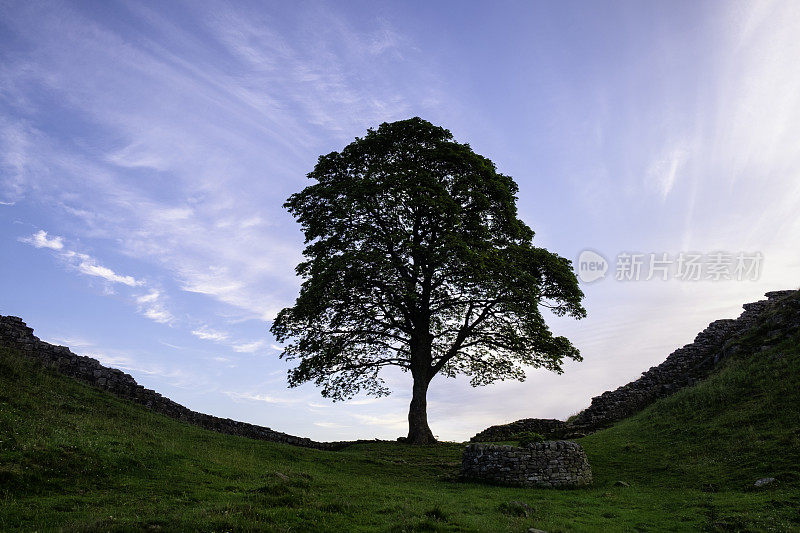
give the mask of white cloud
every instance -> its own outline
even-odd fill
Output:
[[[168,367],[158,363],[145,362],[143,357],[134,356],[120,352],[118,353],[101,352],[87,355],[96,359],[103,365],[129,372],[142,384],[142,377],[147,378],[157,377],[176,387],[197,389],[199,385],[208,385],[206,378],[195,374],[180,366]],[[135,374],[139,374],[138,378]]]
[[[144,316],[159,323],[170,323],[174,318],[170,312],[164,309],[151,307],[144,311]]]
[[[28,178],[30,173],[29,155],[35,144],[31,138],[28,125],[24,122],[13,123],[5,120],[4,117],[0,117],[0,144],[3,148],[0,152],[0,192],[5,197],[2,205],[13,205],[18,200],[24,197]]]
[[[133,287],[142,285],[144,282],[138,281],[133,277],[128,275],[122,275],[118,274],[109,268],[103,266],[96,263],[95,259],[85,254],[81,254],[68,252],[66,256],[78,258],[78,262],[77,267],[79,271],[87,275],[99,277],[113,283],[118,283]]]
[[[319,422],[312,423],[316,426],[320,427],[334,429],[351,427],[345,425],[332,422],[319,421]]]
[[[39,231],[28,237],[18,239],[22,242],[29,244],[37,248],[46,248],[54,250],[62,250],[64,247],[62,237],[54,236],[56,237],[48,238],[47,232],[43,230],[39,230]]]
[[[375,415],[353,414],[352,416],[363,425],[376,426],[383,427],[395,430],[407,430],[408,426],[408,420],[405,415],[397,414],[388,414],[376,416]]]
[[[142,305],[155,303],[159,299],[160,295],[160,291],[156,290],[151,290],[149,293],[139,296],[136,299],[137,303],[142,304]]]
[[[173,344],[160,340],[159,343],[168,347],[178,350],[184,350],[187,348],[186,347]]]
[[[266,345],[266,341],[263,340],[253,341],[254,342],[240,344],[236,344],[232,346],[234,351],[242,353],[253,353],[257,351]]]
[[[137,371],[135,359],[128,355],[111,354],[104,352],[97,353],[92,353],[86,354],[87,356],[98,360],[102,365],[123,370],[131,370],[136,369]]]
[[[52,250],[57,252],[57,256],[75,268],[80,272],[87,275],[101,278],[111,283],[117,283],[133,287],[143,285],[143,282],[137,280],[131,276],[118,274],[109,268],[98,264],[95,258],[83,253],[76,252],[72,250],[65,249],[63,241],[63,237],[58,236],[48,237],[48,232],[41,230],[28,237],[20,238],[20,241],[38,248],[43,248]]]
[[[101,278],[108,283],[103,288],[105,295],[115,295],[113,285],[119,284],[129,287],[145,287],[145,282],[128,275],[119,274],[113,270],[98,263],[96,259],[90,255],[65,248],[63,236],[49,236],[46,231],[41,230],[28,237],[20,238],[20,241],[38,248],[52,250],[58,258],[70,267],[85,275]],[[162,293],[154,288],[149,291],[133,298],[140,313],[147,318],[158,323],[167,324],[174,322],[174,317],[164,304]]]
[[[63,337],[55,337],[49,340],[43,339],[47,342],[54,344],[66,346],[72,348],[83,348],[96,346],[94,342],[82,338],[69,336],[65,336]]]
[[[247,392],[243,392],[225,391],[224,394],[237,401],[245,400],[246,401],[253,401],[276,404],[298,403],[300,400],[293,398],[280,398],[266,394],[262,394]]]
[[[175,318],[167,308],[163,302],[163,296],[160,290],[152,289],[147,293],[136,297],[136,301],[140,312],[146,317],[158,323],[167,324],[174,322]]]
[[[197,337],[204,340],[210,340],[216,342],[220,342],[228,339],[230,335],[226,332],[220,331],[212,329],[204,325],[199,328],[192,331],[191,333]]]

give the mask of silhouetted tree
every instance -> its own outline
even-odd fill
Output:
[[[288,343],[281,357],[300,362],[289,374],[290,387],[311,381],[322,387],[322,395],[341,401],[361,391],[378,396],[389,393],[378,373],[384,366],[397,366],[413,375],[408,438],[411,443],[435,442],[427,421],[426,395],[433,376],[467,374],[473,387],[508,378],[525,379],[523,366],[542,367],[560,373],[563,358],[580,359],[579,351],[565,337],[553,337],[539,309],[547,306],[557,315],[585,316],[581,293],[569,260],[531,244],[535,233],[516,216],[516,184],[511,177],[500,174],[490,160],[473,152],[468,144],[456,143],[449,131],[418,118],[380,125],[339,151],[322,156],[308,177],[316,182],[290,197],[285,205],[301,224],[306,237],[305,260],[295,269],[304,281],[295,305],[281,310],[271,329],[278,341]]]

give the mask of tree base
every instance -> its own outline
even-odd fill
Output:
[[[423,430],[418,432],[411,433],[402,441],[408,444],[420,445],[435,444],[438,442],[429,429],[427,431]]]

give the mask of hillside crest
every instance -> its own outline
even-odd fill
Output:
[[[593,398],[591,404],[568,422],[552,419],[523,419],[507,424],[492,426],[472,437],[472,442],[507,440],[520,433],[531,431],[555,438],[574,438],[596,431],[637,413],[658,399],[668,396],[709,376],[721,361],[739,349],[735,341],[757,324],[766,322],[768,314],[775,321],[772,336],[778,341],[788,330],[800,330],[800,290],[766,292],[766,299],[743,305],[744,311],[738,318],[714,321],[689,344],[672,352],[664,362],[645,371],[639,379]],[[170,417],[218,432],[318,449],[333,450],[343,447],[350,442],[320,442],[287,434],[265,427],[195,412],[137,383],[133,377],[123,371],[105,366],[95,359],[74,354],[68,347],[54,345],[40,340],[20,317],[0,315],[0,344],[17,350],[47,367]],[[786,308],[790,313],[774,313]]]
[[[669,396],[708,377],[721,362],[738,349],[735,341],[756,325],[762,323],[767,315],[785,308],[797,308],[800,304],[800,290],[784,290],[765,293],[766,299],[744,304],[742,313],[735,319],[722,319],[713,322],[696,336],[694,341],[672,352],[664,362],[645,371],[640,378],[611,391],[607,391],[593,398],[590,405],[567,422],[554,419],[523,419],[507,424],[492,426],[472,437],[472,442],[508,440],[518,433],[533,432],[556,438],[572,438],[584,435],[609,426],[640,411],[660,398]],[[779,313],[774,316],[794,317],[794,322],[774,324],[775,331],[772,336],[777,340],[783,337],[779,334],[786,329],[797,330],[800,326],[800,320],[797,313]]]

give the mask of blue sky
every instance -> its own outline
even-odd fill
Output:
[[[474,389],[464,380],[435,379],[431,387],[429,417],[435,435],[461,441],[488,425],[528,417],[566,417],[588,404],[591,397],[629,381],[689,340],[712,319],[737,316],[740,304],[757,299],[766,291],[800,286],[800,61],[800,4],[793,2],[336,2],[2,2],[0,11],[0,313],[21,316],[43,338],[127,371],[146,385],[194,409],[319,439],[393,438],[405,432],[410,376],[389,371],[390,397],[331,404],[312,385],[286,389],[286,364],[267,328],[278,309],[292,303],[299,285],[293,270],[303,246],[299,228],[281,206],[287,196],[303,187],[318,155],[337,150],[378,123],[419,116],[446,127],[520,183],[519,214],[537,233],[537,243],[574,260],[583,249],[594,249],[610,261],[609,276],[584,287],[589,318],[578,322],[552,318],[551,325],[579,346],[586,361],[567,365],[563,376],[532,370],[527,380]],[[615,281],[614,260],[619,253],[717,252],[763,254],[758,280]]]

